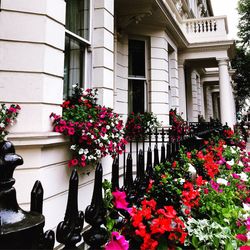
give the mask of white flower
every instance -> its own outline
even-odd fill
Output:
[[[100,143],[99,146],[102,147],[103,147],[103,143]]]
[[[181,178],[179,180],[180,184],[181,184],[185,183],[185,179]]]
[[[234,165],[235,161],[234,163],[234,159],[230,160],[232,161],[227,161],[226,163],[231,166]]]
[[[91,135],[91,139],[94,139],[94,135]]]
[[[238,174],[240,177],[242,181],[248,181],[248,177],[246,173],[242,172],[241,174]]]
[[[248,212],[249,210],[250,212],[250,204],[248,203],[243,203],[243,206],[244,210]]]
[[[78,145],[71,145],[70,149],[72,150],[76,150],[76,146]]]
[[[80,155],[84,153],[84,151],[81,147],[78,152]]]
[[[4,126],[4,123],[0,123],[0,127],[3,128],[4,128],[5,124]]]
[[[109,131],[110,127],[109,125],[108,125],[106,125],[106,129],[108,129]]]
[[[250,230],[246,235],[248,240],[250,239]]]
[[[75,84],[71,86],[73,87],[71,88],[76,88],[77,86],[77,84]]]
[[[239,160],[238,165],[239,166],[243,167],[244,166],[241,160],[240,162]]]
[[[101,137],[103,140],[107,140],[108,138],[107,134],[103,135],[105,136],[101,136]]]
[[[191,175],[192,180],[195,180],[197,175],[197,172],[194,166],[190,163],[188,163],[189,169],[188,167],[188,171]]]
[[[228,183],[228,181],[222,178],[217,178],[217,183],[220,184],[227,185]]]

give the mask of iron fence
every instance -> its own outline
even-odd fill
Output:
[[[109,234],[104,226],[106,213],[103,201],[102,187],[103,177],[103,172],[102,165],[98,164],[95,171],[95,176],[93,193],[91,203],[86,209],[84,213],[78,210],[78,174],[75,168],[72,172],[69,182],[69,187],[68,198],[64,220],[58,224],[55,234],[51,229],[45,232],[43,230],[45,219],[42,214],[43,200],[43,189],[41,184],[38,180],[34,186],[31,193],[31,207],[30,212],[23,211],[17,203],[15,190],[13,186],[15,181],[12,176],[15,168],[23,163],[22,157],[15,154],[14,146],[9,142],[2,142],[0,145],[0,249],[53,249],[54,245],[55,239],[64,246],[64,249],[87,249],[100,249],[108,240]],[[203,147],[203,140],[207,138],[214,132],[220,133],[222,126],[218,123],[190,123],[190,130],[188,134],[182,135],[178,140],[170,136],[172,132],[170,128],[158,128],[148,133],[142,141],[132,141],[128,143],[123,154],[114,159],[112,166],[112,190],[120,189],[126,191],[129,203],[134,203],[139,202],[144,195],[148,185],[149,177],[153,175],[155,166],[166,161],[172,161],[177,157],[179,148],[183,145],[189,150]],[[88,223],[87,229],[83,232],[84,222]],[[122,186],[120,183],[121,175],[123,180]],[[122,173],[118,173],[121,165]]]

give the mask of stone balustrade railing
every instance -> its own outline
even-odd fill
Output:
[[[207,42],[223,40],[227,39],[228,28],[227,24],[227,20],[226,16],[221,16],[217,17],[211,17],[195,19],[189,19],[183,20],[182,25],[182,29],[188,41],[191,43]]]

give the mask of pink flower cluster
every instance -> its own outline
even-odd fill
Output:
[[[78,97],[76,94],[71,98],[62,104],[63,110],[63,115],[61,116],[52,113],[50,117],[53,118],[54,131],[61,133],[70,138],[71,145],[70,149],[73,151],[73,158],[68,162],[69,167],[79,166],[84,167],[90,163],[96,163],[97,160],[108,155],[114,156],[118,154],[121,154],[127,141],[123,137],[124,134],[123,129],[123,123],[118,114],[114,113],[112,109],[96,104],[96,91],[89,89],[81,92],[79,96],[80,87],[78,90],[74,93],[78,93]]]
[[[0,107],[0,141],[4,139],[4,138],[8,133],[8,131],[6,129],[9,125],[13,123],[13,122],[16,118],[18,115],[21,108],[18,104],[11,104],[9,108],[4,104],[1,104]]]

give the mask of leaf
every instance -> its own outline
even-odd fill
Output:
[[[227,242],[225,246],[225,250],[234,250],[233,245],[232,246],[231,242]]]
[[[196,248],[198,248],[199,242],[199,241],[197,237],[193,235],[192,238],[192,245]]]

